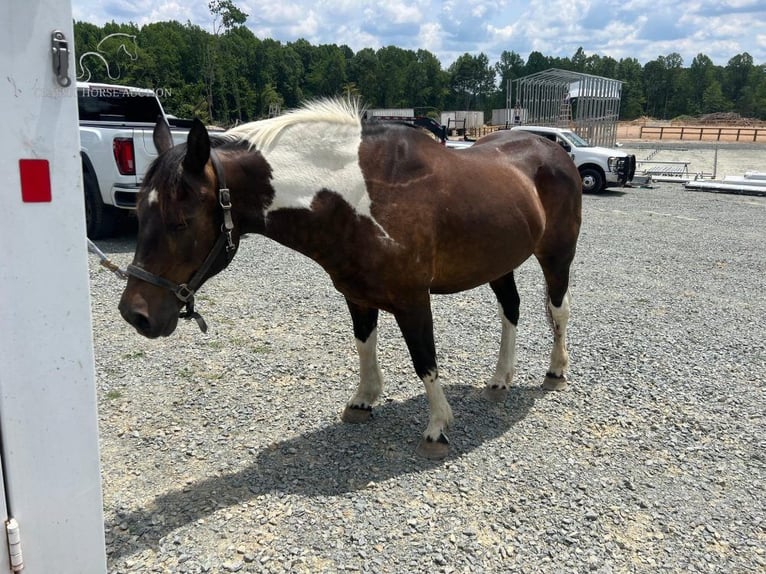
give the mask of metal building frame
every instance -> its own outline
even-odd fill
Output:
[[[593,145],[614,146],[616,139],[616,131],[620,108],[622,81],[576,72],[553,68],[514,80],[516,116],[523,117],[524,124],[550,126],[570,128]]]

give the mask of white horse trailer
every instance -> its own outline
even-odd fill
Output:
[[[6,550],[0,549],[0,572],[23,572],[27,574],[97,574],[106,572],[90,303],[73,50],[73,24],[70,0],[1,0],[0,5],[0,104],[4,131],[0,143],[0,301],[0,509],[4,521]]]

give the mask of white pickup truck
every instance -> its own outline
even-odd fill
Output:
[[[571,130],[553,127],[521,125],[515,126],[511,130],[527,131],[547,138],[560,144],[569,153],[576,165],[582,177],[584,193],[595,193],[603,191],[606,187],[622,186],[631,181],[635,175],[636,161],[635,156],[615,149],[591,146]]]
[[[169,121],[175,143],[184,142],[189,129],[178,125],[184,121],[168,119],[156,94],[151,90],[125,86],[77,82],[80,139],[87,233],[91,239],[106,237],[113,233],[124,215],[135,208],[137,195],[144,173],[157,154],[152,138],[153,128],[159,116]]]

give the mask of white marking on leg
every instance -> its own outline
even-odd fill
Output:
[[[355,339],[357,349],[359,358],[360,372],[360,382],[354,395],[348,403],[349,406],[366,408],[372,406],[379,397],[382,391],[383,383],[382,375],[377,358],[377,329],[375,327],[365,342]]]
[[[555,307],[549,299],[547,306],[552,329],[554,336],[554,342],[548,372],[553,374],[559,377],[564,375],[569,363],[566,339],[567,324],[570,316],[570,299],[568,291],[564,297],[560,307]]]
[[[450,405],[447,401],[440,383],[438,375],[438,371],[434,369],[424,376],[422,380],[424,384],[429,405],[430,416],[428,425],[423,435],[426,440],[437,441],[446,428],[453,422],[453,416]]]
[[[148,195],[147,200],[148,205],[154,205],[158,203],[159,202],[159,198],[158,193],[156,189],[151,189]]]
[[[501,305],[498,305],[502,328],[500,348],[495,372],[487,386],[491,388],[510,388],[515,373],[516,365],[516,345],[517,327],[510,322],[505,315]]]

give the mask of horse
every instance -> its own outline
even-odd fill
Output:
[[[568,361],[566,333],[570,312],[569,275],[581,224],[581,179],[570,157],[558,145],[532,134],[503,131],[484,136],[471,149],[450,150],[413,127],[389,122],[363,122],[359,102],[346,99],[317,100],[281,116],[241,125],[212,138],[196,119],[185,143],[174,147],[167,124],[158,120],[153,137],[159,154],[146,173],[137,201],[138,231],[136,249],[119,307],[122,318],[149,339],[172,334],[180,318],[195,319],[204,331],[207,325],[194,307],[194,292],[231,262],[244,234],[259,233],[307,256],[321,265],[348,304],[359,361],[359,383],[340,417],[347,423],[367,422],[384,385],[377,357],[377,324],[380,309],[393,315],[403,336],[416,373],[426,389],[430,418],[416,452],[426,458],[441,459],[450,453],[446,430],[454,418],[438,376],[430,294],[449,294],[489,284],[497,298],[502,329],[497,364],[483,391],[490,400],[502,402],[507,397],[516,369],[515,349],[520,302],[513,271],[533,254],[538,259],[545,279],[547,316],[553,332],[553,347],[542,387],[548,391],[566,388]]]

